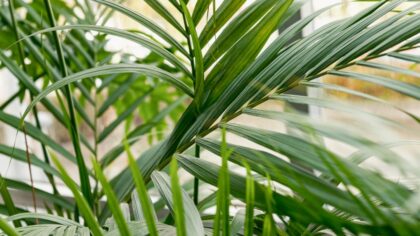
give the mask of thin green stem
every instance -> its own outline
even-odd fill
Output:
[[[35,213],[37,212],[36,196],[35,191],[33,178],[31,162],[29,151],[29,149],[27,137],[27,133],[25,127],[25,125],[22,126],[24,134],[25,150],[27,161],[28,164],[30,181],[32,189],[32,197],[33,205]],[[36,220],[36,224],[39,224],[39,222],[37,218]]]
[[[191,40],[191,35],[189,27],[187,23],[186,17],[184,11],[181,11],[183,19],[183,21],[187,36],[187,42],[188,46],[189,58],[192,70],[193,82],[195,88],[196,78],[196,74],[194,58],[194,53]],[[195,205],[198,205],[199,191],[199,179],[196,177],[194,177],[194,178],[193,200]],[[197,144],[195,147],[195,155],[198,159],[200,156],[200,148]]]
[[[191,40],[191,35],[190,30],[188,26],[184,11],[181,11],[182,15],[182,18],[187,36],[188,51],[190,55],[189,57],[191,65],[191,72],[193,76],[194,87],[195,87],[196,79],[195,80],[196,74],[195,70],[194,53]],[[198,205],[198,195],[200,191],[199,179],[196,177],[194,177],[194,181],[193,200],[195,205]],[[200,146],[196,145],[195,148],[195,156],[200,159]]]
[[[98,103],[98,99],[100,92],[97,87],[95,83],[94,84],[94,101],[93,105],[94,113],[94,126],[93,130],[94,140],[94,150],[95,160],[97,161],[100,159],[98,158],[99,152],[98,154],[100,139],[99,141],[98,124],[98,108],[99,110]],[[95,202],[94,207],[94,213],[98,215],[98,217],[100,213],[99,210],[100,205],[99,204],[100,197],[99,194],[99,183],[98,179],[95,179],[96,183],[95,182],[95,187],[93,191],[93,198]],[[92,57],[94,62],[96,62],[98,49],[95,45],[91,54]]]
[[[99,144],[98,137],[98,113],[98,109],[97,105],[98,101],[98,90],[96,86],[95,87],[95,92],[94,115],[94,130],[93,128],[94,136],[94,150],[95,160],[98,161],[98,142]],[[95,186],[93,192],[93,197],[95,202],[94,207],[94,213],[98,215],[99,215],[99,183],[98,179],[95,179]]]
[[[82,192],[91,208],[93,206],[93,201],[89,179],[87,168],[83,157],[81,149],[79,133],[78,128],[74,106],[73,99],[71,95],[71,90],[68,84],[64,89],[65,97],[66,95],[67,104],[69,112],[70,120],[68,127],[71,136],[72,142],[76,156],[80,179]],[[61,43],[59,39],[57,31],[52,32],[56,47],[62,77],[66,77],[68,74]],[[44,0],[45,5],[49,21],[51,27],[55,27],[56,25],[55,19],[50,0]]]
[[[191,66],[192,74],[193,78],[192,78],[195,85],[196,80],[195,82],[196,73],[195,70],[194,53],[191,40],[191,36],[190,29],[189,29],[185,15],[185,14],[182,10],[182,13],[183,21],[186,32],[187,45],[188,45],[189,58]]]
[[[198,205],[199,199],[199,179],[195,177],[194,178],[194,185],[193,200],[195,205]],[[195,147],[195,156],[196,158],[200,158],[200,146],[196,144]]]

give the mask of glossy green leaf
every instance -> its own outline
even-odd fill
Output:
[[[179,188],[179,197],[183,198],[181,203],[177,201],[182,199],[175,200],[172,192],[177,190],[173,190],[174,186],[171,182],[175,181],[172,176],[170,180],[168,175],[162,172],[154,172],[152,175],[152,179],[155,186],[159,191],[161,195],[164,199],[171,212],[174,216],[175,220],[177,220],[177,232],[186,232],[182,235],[204,235],[204,230],[203,225],[201,221],[200,215],[197,210],[192,200],[185,191]],[[176,204],[182,204],[181,209],[174,205]],[[184,226],[180,226],[179,224],[185,224]],[[186,227],[183,229],[178,227]],[[180,214],[181,211],[184,214]]]
[[[19,233],[3,219],[0,218],[0,228],[6,235],[11,236],[19,236]]]
[[[128,156],[130,169],[132,173],[133,178],[135,182],[137,195],[140,200],[141,210],[139,213],[142,217],[147,226],[149,234],[152,236],[157,236],[158,234],[156,227],[157,218],[152,203],[148,194],[147,189],[140,171],[135,164],[135,160],[131,152],[127,141],[125,141],[125,150]],[[134,201],[136,200],[132,199]]]
[[[86,199],[84,198],[80,192],[79,188],[77,186],[68,174],[64,168],[55,156],[53,156],[55,155],[51,156],[53,161],[61,175],[61,177],[63,181],[71,191],[72,192],[78,207],[86,222],[86,223],[94,236],[99,236],[103,235],[101,228],[98,223],[98,222],[90,208],[88,203]]]
[[[210,19],[208,19],[204,28],[201,32],[200,35],[200,44],[204,46],[223,26],[241,7],[245,2],[245,0],[226,0],[228,1],[223,1],[214,14]]]
[[[120,208],[119,203],[112,189],[100,167],[98,163],[94,160],[92,161],[96,176],[97,178],[101,184],[107,198],[107,202],[112,212],[114,221],[115,221],[121,234],[121,235],[125,235],[129,236],[130,234],[129,230],[128,229],[127,223]]]

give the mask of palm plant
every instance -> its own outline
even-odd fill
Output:
[[[404,145],[419,145],[416,141],[402,140],[395,136],[395,129],[415,133],[419,119],[416,114],[379,97],[322,81],[323,76],[333,75],[343,80],[361,80],[392,90],[416,101],[420,98],[419,85],[366,72],[353,72],[356,66],[420,78],[415,66],[420,60],[416,50],[420,44],[419,4],[407,4],[402,0],[376,2],[352,17],[332,22],[297,40],[291,40],[328,7],[300,20],[276,36],[276,31],[305,4],[306,0],[257,0],[246,6],[245,0],[215,2],[210,0],[193,2],[172,0],[165,4],[157,0],[144,1],[176,32],[172,35],[141,14],[111,0],[92,0],[97,12],[118,12],[141,24],[151,34],[114,28],[102,24],[110,17],[106,14],[93,14],[91,2],[78,3],[86,16],[81,20],[62,1],[19,2],[31,19],[46,16],[47,20],[31,21],[14,17],[14,0],[9,0],[8,8],[1,11],[4,32],[14,32],[16,38],[7,44],[14,51],[9,55],[0,52],[0,62],[19,80],[20,91],[9,100],[21,97],[28,91],[31,103],[20,118],[1,110],[0,121],[24,132],[42,145],[44,160],[26,151],[2,145],[2,153],[44,171],[49,178],[53,191],[47,192],[16,180],[3,178],[1,188],[7,220],[15,224],[15,229],[1,219],[0,227],[6,234],[41,235],[149,235],[221,235],[306,235],[329,234],[415,235],[420,229],[417,185],[413,188],[389,179],[362,165],[369,159],[398,168],[401,175],[418,178],[417,162],[410,162],[392,148]],[[339,101],[334,97],[325,98],[291,95],[286,92],[297,87],[345,93],[388,107],[415,121],[411,128],[385,117]],[[140,44],[152,52],[148,58],[111,63],[112,52],[105,51],[106,35],[113,35]],[[37,119],[39,103],[66,127],[72,140],[74,154],[62,147],[44,133]],[[8,189],[27,191],[43,199],[50,214],[24,213],[14,205]],[[295,111],[289,104],[303,104],[347,113],[358,122],[351,125],[346,121],[327,121]],[[125,133],[116,146],[103,156],[99,156],[98,146],[122,123],[126,124]],[[151,146],[135,160],[130,150],[144,134],[151,135],[157,130],[160,135],[150,139]],[[126,155],[130,166],[108,181],[102,171]],[[241,117],[281,123],[287,131],[262,129],[250,123],[239,123]],[[73,181],[59,161],[61,156],[75,163],[79,169],[80,185]],[[98,118],[112,105],[120,115],[101,131],[98,126]],[[74,201],[68,202],[55,187],[55,179],[61,179],[71,191]],[[381,59],[389,57],[400,59],[415,65],[408,68],[385,64]],[[195,178],[181,186],[178,177],[178,165]],[[80,122],[91,127],[95,135],[92,146],[84,132],[79,131]],[[353,152],[350,156],[327,143],[332,140],[350,147]],[[169,116],[176,122],[171,132],[165,136],[161,132]],[[133,112],[139,107],[143,123],[133,127]],[[68,24],[57,27],[55,13],[63,16]],[[250,145],[235,145],[232,134],[243,139]],[[154,188],[159,192],[160,200],[152,202],[150,193]],[[284,109],[263,106],[277,101],[285,105]],[[99,33],[89,42],[83,31]],[[94,106],[93,118],[82,109],[87,106]],[[32,112],[36,124],[23,121]],[[131,202],[133,218],[126,209],[124,202]],[[51,102],[49,93],[57,94],[58,104]],[[234,214],[231,210],[233,205],[243,208]],[[63,40],[57,32],[68,31]],[[44,81],[40,90],[34,80]],[[26,67],[25,58],[35,62]],[[176,37],[181,37],[185,43],[179,43]],[[101,104],[101,96],[109,96]],[[105,196],[107,204],[100,203]],[[86,164],[93,162],[93,169]]]

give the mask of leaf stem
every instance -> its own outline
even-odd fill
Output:
[[[195,205],[197,206],[199,201],[199,179],[196,177],[194,177],[194,183],[193,200]],[[195,156],[196,158],[200,158],[200,146],[196,144],[195,147]]]
[[[28,164],[30,180],[31,185],[32,189],[32,197],[33,205],[35,213],[37,212],[37,208],[35,191],[33,178],[32,171],[31,161],[29,152],[29,148],[27,138],[27,134],[26,129],[24,124],[22,127],[24,133],[25,149],[26,156]],[[39,221],[37,217],[36,220],[36,224],[39,224]]]
[[[193,79],[194,84],[196,83],[195,79],[196,79],[195,65],[194,58],[194,54],[191,39],[191,33],[187,23],[186,17],[184,11],[181,11],[184,25],[186,33],[186,37],[188,46],[189,58],[190,61]]]
[[[69,111],[70,121],[68,127],[71,137],[76,156],[80,179],[82,192],[88,203],[90,207],[93,207],[93,200],[92,196],[87,168],[83,157],[81,149],[79,133],[76,119],[76,115],[74,109],[73,99],[71,95],[70,85],[65,85],[64,91],[66,98]],[[64,57],[62,46],[59,39],[57,31],[52,32],[57,51],[61,73],[62,77],[67,77],[68,73]],[[45,5],[49,21],[51,27],[55,27],[56,25],[55,19],[50,0],[44,0]]]

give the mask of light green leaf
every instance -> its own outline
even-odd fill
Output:
[[[127,223],[120,208],[119,203],[110,185],[107,180],[98,163],[93,159],[92,158],[93,167],[95,171],[97,179],[98,179],[101,184],[107,198],[107,202],[109,207],[110,208],[113,215],[113,218],[116,223],[121,234],[122,235],[127,235],[127,236],[131,235],[128,229]]]
[[[178,197],[182,197],[182,206],[184,214],[178,215],[178,217],[182,217],[184,219],[177,218],[176,215],[180,213],[174,211],[180,209],[175,207],[175,204],[180,204],[180,202],[176,202],[173,198],[172,193],[174,185],[172,183],[173,179],[170,181],[169,176],[162,172],[157,172],[155,171],[152,175],[152,179],[155,186],[159,191],[161,195],[167,204],[176,221],[177,227],[183,227],[177,225],[184,223],[185,230],[183,235],[204,235],[204,230],[200,215],[193,202],[186,192],[181,189],[179,189],[181,195]]]
[[[141,211],[136,214],[143,216],[142,217],[147,226],[149,234],[152,236],[157,236],[158,234],[156,227],[156,222],[158,222],[150,197],[147,192],[147,188],[144,182],[143,178],[139,169],[137,168],[135,160],[130,150],[130,147],[125,139],[124,146],[128,156],[130,169],[136,186],[136,190],[137,196],[140,200],[140,204],[138,204],[139,211]],[[135,201],[139,199],[131,199]]]

